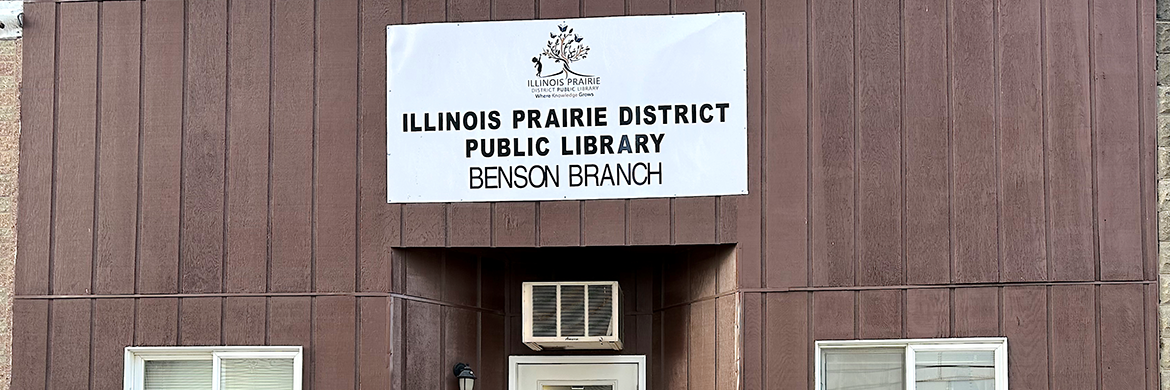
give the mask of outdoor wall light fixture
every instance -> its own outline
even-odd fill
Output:
[[[473,390],[474,383],[477,378],[469,365],[462,363],[457,363],[453,368],[453,372],[458,381],[459,387],[460,390]]]

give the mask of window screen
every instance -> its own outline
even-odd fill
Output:
[[[213,360],[150,360],[145,362],[144,373],[143,377],[145,390],[212,390],[212,384]]]
[[[293,359],[221,359],[221,390],[278,390],[293,389]]]
[[[904,390],[904,348],[849,348],[830,351],[826,351],[825,355],[826,390]]]

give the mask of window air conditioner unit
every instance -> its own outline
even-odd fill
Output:
[[[523,343],[534,350],[591,349],[605,349],[620,350],[624,347],[620,337],[622,333],[620,304],[622,297],[618,282],[524,282],[523,287]]]

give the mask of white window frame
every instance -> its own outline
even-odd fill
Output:
[[[815,376],[815,390],[825,390],[825,373],[823,363],[823,355],[826,350],[858,348],[903,348],[905,357],[905,382],[906,390],[913,390],[916,382],[915,362],[915,352],[922,351],[994,351],[995,390],[1008,390],[1008,383],[1007,338],[1001,337],[988,337],[986,338],[950,338],[928,339],[872,340],[824,340],[815,342],[814,368]]]
[[[211,346],[209,347],[126,347],[124,354],[124,390],[144,390],[144,370],[146,361],[157,360],[211,360],[213,364],[212,375],[212,390],[220,390],[220,369],[221,359],[293,359],[293,390],[302,390],[303,354],[303,348],[299,346]]]

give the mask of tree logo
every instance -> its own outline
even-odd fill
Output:
[[[565,24],[560,24],[557,31],[550,32],[550,38],[543,52],[532,58],[536,72],[537,78],[549,78],[563,75],[566,79],[571,75],[579,77],[595,77],[593,76],[579,73],[571,69],[571,64],[584,59],[588,56],[590,47],[581,43],[585,39]],[[543,68],[542,57],[546,58],[561,66],[561,71],[546,75],[542,75]]]

